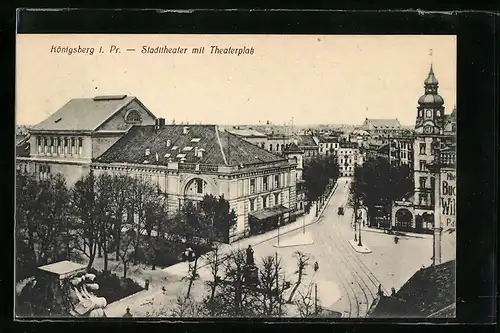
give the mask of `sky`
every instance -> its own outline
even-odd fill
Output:
[[[167,121],[213,124],[255,124],[269,122],[279,125],[293,121],[294,125],[325,124],[346,124],[361,125],[365,118],[398,118],[403,125],[411,125],[415,123],[417,100],[424,92],[423,84],[432,62],[435,74],[440,83],[439,92],[445,101],[446,113],[450,113],[456,101],[456,36],[414,36],[296,35],[18,35],[16,41],[16,123],[22,125],[36,125],[73,98],[90,98],[100,95],[132,95],[138,97],[149,110]],[[185,54],[142,54],[142,46],[166,46],[170,48],[187,48]],[[253,55],[210,54],[212,44],[221,48],[253,48]],[[52,52],[59,47],[94,48],[94,54],[72,54]],[[205,46],[204,54],[192,54],[191,48]],[[121,50],[109,52],[113,44]]]

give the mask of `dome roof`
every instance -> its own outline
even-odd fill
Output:
[[[423,104],[442,105],[444,104],[444,100],[440,95],[436,94],[425,94],[418,99],[418,103],[421,105]]]
[[[431,64],[430,70],[428,76],[424,82],[425,85],[436,85],[436,87],[439,83],[437,79],[434,74],[432,65]]]

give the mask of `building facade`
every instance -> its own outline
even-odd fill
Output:
[[[444,122],[445,116],[444,101],[438,92],[438,87],[439,83],[435,76],[431,65],[428,76],[424,82],[425,93],[418,99],[417,115],[415,127],[415,134],[413,147],[414,155],[414,161],[413,165],[414,175],[414,188],[415,227],[418,229],[424,229],[431,230],[434,226],[434,210],[435,196],[434,189],[436,181],[436,177],[432,174],[427,166],[435,161],[435,148],[439,138],[444,133]]]
[[[153,125],[156,118],[136,97],[132,96],[122,95],[118,96],[99,96],[92,98],[86,98],[72,99],[61,108],[46,119],[29,130],[29,141],[26,149],[30,153],[16,157],[20,169],[36,174],[40,178],[44,178],[49,174],[61,173],[65,177],[67,184],[71,186],[90,171],[90,164],[123,136],[132,126]]]
[[[318,136],[319,148],[319,155],[326,156],[331,155],[331,154],[335,155],[340,146],[340,145],[339,141],[337,137],[324,136],[320,136],[319,138]]]
[[[303,151],[304,151],[304,157],[305,159],[309,159],[319,155],[319,143],[317,138],[310,134],[306,134],[304,135],[297,135],[293,138],[293,142]]]
[[[355,169],[359,166],[363,165],[366,159],[366,153],[356,143],[346,142],[340,143],[339,148],[336,155],[339,167],[340,177],[353,177]]]
[[[160,127],[152,126],[135,126],[91,165],[96,174],[103,173],[124,173],[138,177],[144,177],[159,187],[159,192],[165,196],[168,208],[168,213],[171,217],[178,212],[186,201],[201,201],[206,194],[224,197],[237,214],[237,222],[233,229],[229,231],[229,242],[252,234],[253,227],[260,225],[272,227],[277,220],[283,223],[287,222],[296,205],[296,166],[295,161],[282,158],[213,125],[165,125]]]

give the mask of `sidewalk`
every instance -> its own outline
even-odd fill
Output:
[[[398,230],[398,237],[402,238],[406,237],[411,238],[424,238],[429,239],[433,238],[433,234],[425,234],[406,232],[399,232]],[[366,226],[363,229],[363,231],[378,233],[389,235],[392,236],[386,232],[384,232],[384,229],[380,229]]]
[[[300,229],[318,222],[327,206],[330,199],[337,189],[338,181],[334,186],[332,191],[325,201],[323,206],[319,212],[317,217],[315,216],[316,202],[311,206],[310,213],[298,218],[298,220],[279,228],[279,235],[282,236],[286,234]],[[229,253],[234,250],[239,249],[244,250],[249,246],[247,245],[255,246],[278,237],[278,229],[275,229],[260,235],[257,235],[241,239],[231,244],[223,244],[220,250],[222,256]],[[183,277],[187,275],[189,268],[189,262],[182,262],[168,267],[162,270],[163,272],[174,275]],[[204,262],[203,258],[198,259],[198,269],[208,265],[209,264]]]

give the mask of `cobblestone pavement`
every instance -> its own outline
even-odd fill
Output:
[[[249,243],[253,246],[257,263],[263,257],[278,254],[282,259],[286,277],[293,284],[296,280],[296,263],[293,257],[294,252],[299,251],[309,254],[311,258],[307,273],[303,280],[303,288],[310,283],[317,283],[319,303],[324,308],[342,313],[344,317],[364,317],[373,301],[380,284],[385,293],[390,293],[391,286],[398,290],[420,267],[431,265],[432,247],[432,239],[406,237],[400,238],[399,244],[394,244],[393,236],[377,232],[362,231],[362,242],[373,251],[369,254],[356,253],[348,242],[354,238],[354,231],[351,226],[353,211],[346,206],[349,189],[349,179],[341,178],[338,185],[319,218],[314,217],[315,206],[311,210],[312,214],[280,229],[280,240],[285,241],[307,231],[312,237],[315,244],[279,248],[275,247],[277,240],[277,230],[261,235],[242,240],[238,243],[224,246],[224,253],[236,248],[244,249]],[[159,271],[169,276],[167,286],[169,297],[168,302],[157,290],[161,281],[152,281],[152,290],[133,300],[134,305],[131,309],[136,310],[139,304],[147,303],[147,299],[154,298],[154,303],[175,303],[175,297],[187,284],[178,280],[186,275],[188,270],[187,263],[181,263]],[[192,294],[197,295],[203,293],[203,280],[209,278],[208,267],[201,267],[199,271],[200,277]],[[113,306],[115,315],[122,313],[124,304],[131,304],[130,300]],[[338,206],[344,206],[346,213],[342,216],[337,215]],[[319,264],[319,271],[315,274],[312,268],[315,261]],[[138,307],[145,310],[146,304]]]
[[[352,210],[346,207],[349,188],[348,180],[340,179],[338,188],[333,194],[318,222],[307,227],[307,231],[313,235],[314,245],[278,249],[272,246],[273,242],[266,242],[254,247],[257,257],[275,254],[276,250],[282,258],[289,274],[293,274],[296,265],[292,256],[294,251],[302,251],[311,255],[313,261],[318,261],[320,268],[314,279],[321,280],[323,285],[318,285],[318,292],[323,307],[343,313],[343,317],[364,317],[373,301],[380,285],[385,293],[390,293],[391,286],[397,289],[423,265],[427,266],[431,264],[432,248],[432,240],[425,238],[404,238],[398,244],[394,244],[392,236],[384,234],[371,232],[362,232],[362,242],[373,251],[369,254],[356,253],[347,241],[354,239],[354,231],[351,226],[353,214]],[[345,213],[342,217],[337,215],[338,206],[345,206]],[[283,238],[292,237],[303,230],[298,230],[288,234]]]

